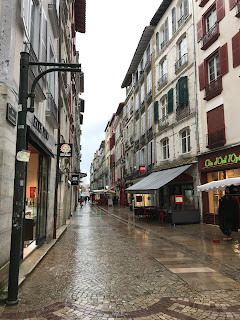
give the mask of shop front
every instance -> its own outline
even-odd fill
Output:
[[[240,177],[240,146],[236,146],[234,147],[230,147],[223,150],[217,151],[212,153],[208,153],[200,155],[198,161],[198,166],[200,174],[201,184],[204,184],[209,182],[238,177]],[[202,192],[202,200],[203,222],[209,224],[219,224],[218,215],[219,199],[224,196],[225,192],[224,190],[212,190],[208,192]]]
[[[33,128],[28,127],[27,136],[27,148],[30,153],[30,159],[26,166],[25,191],[25,204],[23,220],[22,245],[22,249],[21,254],[22,258],[29,254],[33,249],[43,242],[46,238],[47,228],[48,206],[49,182],[49,173],[50,159],[54,156],[46,145],[44,141],[49,139],[49,136],[46,130],[42,130],[44,136],[41,138]]]
[[[153,210],[155,207],[158,212],[161,211],[167,212],[171,220],[171,224],[200,223],[200,214],[198,208],[198,203],[196,194],[194,192],[196,185],[196,181],[197,165],[196,164],[189,164],[160,171],[151,173],[151,174],[126,190],[128,192],[134,194],[134,207],[137,208],[141,207]]]

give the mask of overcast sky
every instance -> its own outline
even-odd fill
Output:
[[[105,135],[104,130],[113,113],[115,113],[120,102],[124,102],[126,94],[125,89],[121,89],[121,85],[123,81],[132,59],[145,26],[149,25],[151,20],[161,3],[162,0],[86,0],[86,34],[77,33],[76,44],[77,49],[80,55],[80,61],[85,79],[85,92],[81,95],[85,102],[85,111],[83,119],[81,142],[82,148],[82,152],[81,172],[86,172],[88,176],[83,181],[88,184],[90,179],[89,173],[90,165],[94,157],[94,154],[100,145],[101,141],[105,139]]]

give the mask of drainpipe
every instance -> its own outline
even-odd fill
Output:
[[[194,97],[195,113],[196,131],[197,155],[200,151],[199,140],[199,125],[198,120],[199,122],[198,115],[198,106],[197,87],[197,76],[196,55],[196,49],[195,40],[196,42],[195,35],[195,26],[194,7],[194,1],[192,0],[192,17],[193,35],[193,55],[194,73]]]
[[[60,107],[60,97],[61,89],[59,84],[58,91],[58,123],[59,125],[57,131],[57,151],[56,170],[55,190],[54,209],[54,216],[53,235],[53,239],[56,239],[57,222],[57,218],[58,198],[58,192],[59,176],[60,172],[59,171],[59,162],[60,158],[59,156],[58,147],[60,143],[60,137],[61,133],[60,126],[61,121],[60,120],[61,116]],[[59,28],[60,33],[59,38],[59,45],[58,43],[59,49],[59,61],[61,61],[61,36],[62,38],[61,28]],[[61,13],[62,9],[61,2],[59,4],[60,8],[59,9],[59,21],[61,21]],[[58,74],[58,82],[60,85],[60,71]]]

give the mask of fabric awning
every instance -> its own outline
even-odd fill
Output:
[[[151,174],[135,184],[125,190],[128,192],[131,193],[147,193],[156,190],[165,185],[174,179],[189,168],[192,164],[182,166],[173,168],[160,171],[151,173]]]
[[[198,191],[202,191],[219,190],[226,190],[224,189],[228,186],[235,185],[240,185],[240,177],[234,177],[236,178],[232,178],[220,180],[214,181],[198,186],[197,189]]]

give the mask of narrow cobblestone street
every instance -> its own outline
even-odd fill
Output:
[[[198,242],[190,248],[185,246],[176,231],[176,243],[172,239],[166,240],[168,228],[163,231],[164,237],[156,235],[145,228],[136,228],[131,221],[122,221],[95,206],[87,204],[82,208],[78,208],[67,229],[60,239],[20,288],[19,293],[20,302],[17,306],[11,307],[0,306],[0,319],[48,320],[71,319],[170,319],[207,319],[211,320],[240,319],[240,313],[239,252],[235,252],[230,263],[219,260],[212,255],[208,259],[205,251],[210,241],[207,237],[202,245],[206,247],[201,250]],[[234,244],[239,250],[239,236]]]

